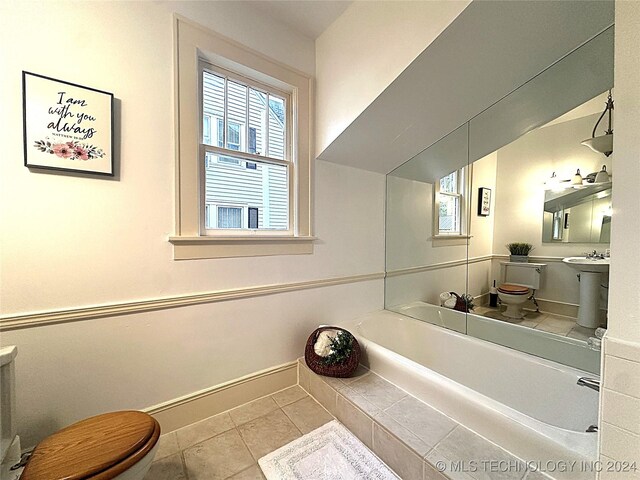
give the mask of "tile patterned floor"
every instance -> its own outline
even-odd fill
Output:
[[[299,386],[294,386],[284,390],[162,436],[157,454],[145,480],[259,480],[265,478],[257,464],[258,459],[310,431],[332,420],[332,416]]]
[[[504,308],[498,307],[478,306],[474,308],[473,313],[485,316],[491,318],[559,335],[585,341],[594,336],[595,329],[586,328],[577,324],[575,318],[545,313],[541,312],[525,311],[525,317],[521,320],[511,319],[501,314]]]
[[[257,463],[258,459],[295,439],[336,418],[340,421],[404,480],[529,480],[550,478],[534,472],[528,472],[524,463],[499,446],[478,435],[427,404],[415,398],[362,366],[352,378],[342,379],[317,376],[300,361],[299,366],[300,384],[162,436],[156,458],[144,480],[265,480]],[[433,466],[440,462],[448,465],[470,459],[482,459],[502,461],[519,467],[512,472],[448,472],[444,475]]]

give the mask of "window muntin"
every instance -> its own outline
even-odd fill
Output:
[[[203,124],[203,144],[213,145],[212,140],[216,139],[215,146],[281,160],[287,160],[290,156],[288,150],[288,121],[289,115],[288,94],[264,87],[263,89],[248,85],[250,79],[243,79],[247,84],[230,77],[229,73],[205,63],[201,66],[202,82],[202,107],[204,116],[216,119],[216,133],[212,134],[206,120]],[[226,137],[224,126],[225,120],[227,124]]]
[[[435,219],[434,226],[434,235],[439,236],[461,236],[466,234],[465,229],[466,227],[464,219],[464,195],[467,189],[466,184],[467,173],[465,168],[455,171],[439,179],[436,185],[434,208],[434,215]]]
[[[202,228],[204,234],[219,234],[226,230],[267,230],[285,233],[292,232],[291,220],[293,162],[290,154],[288,125],[290,117],[288,95],[267,87],[262,88],[255,82],[201,61],[201,106],[203,118],[202,129],[201,157],[203,177],[201,198],[204,205]],[[238,228],[238,223],[212,221],[206,206],[221,203],[242,204],[252,208],[252,221],[248,222],[248,213],[244,211],[242,226]]]
[[[204,230],[218,229],[287,231],[289,227],[289,170],[287,166],[258,161],[248,161],[237,157],[223,156],[213,153],[207,152],[205,157],[204,190],[204,202],[206,206],[217,205],[242,205],[245,209],[250,208],[255,209],[251,217],[258,220],[249,222],[249,213],[244,211],[242,223],[220,223],[219,212],[205,212]],[[236,164],[228,162],[236,160]]]

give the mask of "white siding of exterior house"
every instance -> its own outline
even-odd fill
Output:
[[[215,209],[218,205],[229,206],[257,207],[259,218],[258,228],[288,229],[289,192],[286,167],[266,163],[256,163],[256,169],[246,168],[246,163],[243,159],[238,166],[208,160],[206,167],[205,203]],[[256,153],[264,155],[264,137],[263,130],[265,110],[269,112],[268,119],[269,129],[269,155],[276,158],[284,158],[284,126],[272,108],[267,108],[265,96],[249,89],[249,126],[256,129]],[[211,115],[211,144],[218,146],[217,129],[218,119],[223,119],[224,105],[224,92],[222,79],[206,72],[203,78],[203,115]],[[247,97],[246,87],[234,88],[229,84],[227,110],[229,122],[235,122],[242,125],[242,141],[241,150],[248,151],[249,141],[245,118]],[[246,208],[242,214],[246,215]]]

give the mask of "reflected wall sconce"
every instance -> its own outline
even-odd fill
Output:
[[[577,169],[576,174],[572,177],[571,181],[571,185],[575,187],[575,186],[579,186],[583,185],[583,177],[581,176],[580,169]]]
[[[614,103],[612,99],[611,90],[609,90],[608,98],[607,100],[605,109],[599,118],[592,132],[592,138],[586,140],[581,143],[597,153],[601,153],[608,157],[610,156],[613,150],[613,140],[612,115],[614,107]],[[604,116],[608,114],[608,127],[604,135],[595,136],[598,126],[604,117]]]
[[[606,165],[603,165],[601,171],[598,172],[595,177],[594,182],[595,183],[606,183],[610,181],[610,176],[606,169]]]

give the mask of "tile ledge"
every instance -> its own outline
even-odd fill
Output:
[[[344,395],[342,391],[336,389],[333,385],[326,381],[326,378],[333,378],[318,375],[311,371],[307,366],[303,356],[298,358],[299,368],[302,367],[308,370],[310,375],[316,375],[327,386],[331,388],[336,394],[336,396],[340,396],[352,406],[371,420],[374,424],[401,443],[408,449],[418,457],[433,470],[439,472],[442,478],[449,479],[455,478],[447,475],[439,470],[427,457],[436,454],[446,458],[435,448],[456,429],[461,427],[473,433],[492,445],[500,449],[520,462],[524,461],[503,447],[487,439],[481,435],[452,419],[456,424],[450,431],[433,446],[430,446],[426,453],[422,454],[400,437],[391,431],[378,420],[375,415],[368,413],[356,404],[348,397]],[[383,380],[397,388],[393,383],[389,382],[384,377],[362,365],[360,365],[371,373],[378,376]],[[432,408],[432,406],[408,393],[403,399],[410,397],[414,398],[419,401]],[[321,401],[316,398],[309,392],[309,395],[324,407]],[[407,429],[408,432],[417,437],[414,432]],[[385,413],[386,409],[379,412]],[[547,478],[553,480],[552,476]],[[396,418],[389,416],[394,420]],[[526,472],[524,478],[526,478]]]
[[[640,363],[640,343],[626,340],[611,336],[607,333],[604,337],[604,353],[608,356],[614,356],[626,360]]]

